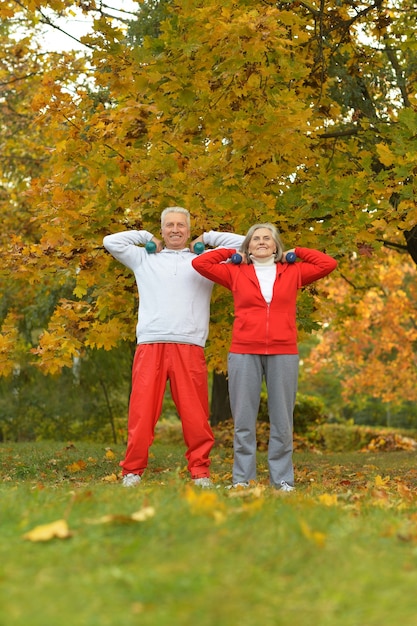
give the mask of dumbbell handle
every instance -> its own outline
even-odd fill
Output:
[[[238,253],[234,253],[230,258],[232,263],[237,265],[241,263],[242,261],[242,256]],[[295,253],[293,252],[288,252],[285,257],[287,263],[291,264],[295,262],[297,258]]]

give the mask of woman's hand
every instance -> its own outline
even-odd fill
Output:
[[[295,248],[293,248],[283,252],[283,254],[281,260],[282,263],[291,263],[295,262],[293,260],[289,260],[288,261],[287,256],[290,252],[293,255],[295,255]]]

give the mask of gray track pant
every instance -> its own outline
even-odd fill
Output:
[[[270,425],[270,434],[268,452],[268,461],[271,485],[279,487],[282,479],[291,485],[295,484],[292,458],[293,448],[293,412],[298,382],[299,355],[261,355],[228,353],[228,372],[230,403],[234,422],[234,450],[233,483],[256,480],[256,425],[263,377],[265,377],[268,395],[268,406]]]

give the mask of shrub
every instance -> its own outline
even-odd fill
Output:
[[[324,423],[327,419],[325,412],[323,401],[319,397],[298,394],[296,400],[294,411],[294,431],[298,434],[302,435],[305,434],[314,427],[316,427]]]
[[[316,445],[329,452],[347,452],[360,450],[365,446],[367,446],[375,435],[376,431],[351,424],[333,424],[326,423],[318,426],[314,433],[314,438]]]
[[[324,411],[324,404],[322,400],[314,396],[310,396],[301,394],[297,394],[294,412],[294,432],[301,435],[305,434],[312,428],[325,422],[327,418]],[[261,394],[260,404],[258,416],[258,420],[262,422],[269,422],[269,418],[267,400],[267,393],[263,391]]]

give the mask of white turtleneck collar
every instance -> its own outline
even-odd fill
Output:
[[[266,258],[256,259],[252,256],[251,255],[251,259],[254,265],[266,266],[270,266],[274,265],[275,261],[275,255],[271,255],[271,256]]]

